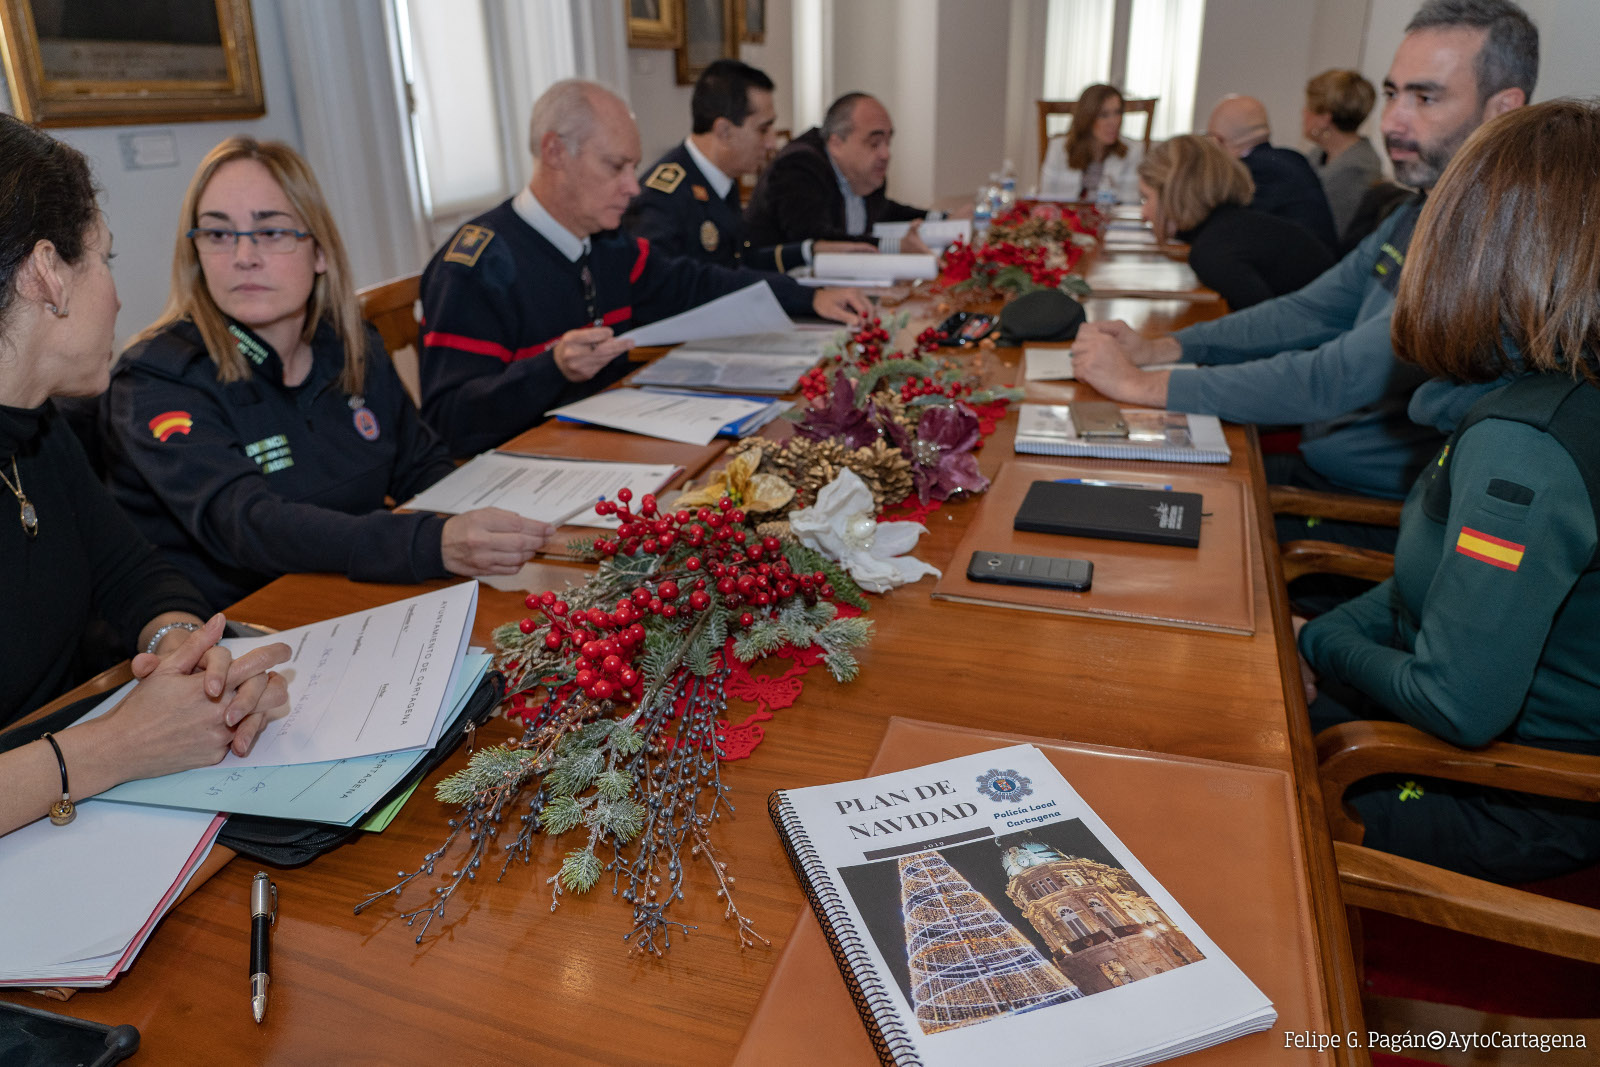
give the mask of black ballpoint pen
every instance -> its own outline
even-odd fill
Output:
[[[251,933],[250,966],[251,1002],[254,1019],[259,1024],[264,1019],[267,1003],[267,990],[270,980],[269,971],[270,927],[276,923],[277,891],[266,872],[258,871],[253,880],[251,892]]]

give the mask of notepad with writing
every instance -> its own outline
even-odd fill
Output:
[[[1017,453],[1198,463],[1227,463],[1232,456],[1219,419],[1213,416],[1135,408],[1121,409],[1129,430],[1126,438],[1084,437],[1074,427],[1069,406],[1024,404],[1019,406],[1019,418],[1014,448]]]
[[[969,754],[836,785],[777,791],[768,807],[872,1043],[885,1063],[934,1065],[984,1062],[998,1046],[1012,1059],[1083,1065],[1150,1063],[1271,1027],[1277,1016],[1274,1005],[1085,800],[1041,748],[994,740]],[[1281,801],[1282,781],[1254,772],[1272,799]],[[1173,812],[1174,833],[1196,817]],[[756,1032],[774,991],[769,989],[751,1032]],[[747,1038],[740,1059],[762,1053]]]

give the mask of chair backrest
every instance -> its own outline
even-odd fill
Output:
[[[377,328],[401,378],[414,402],[420,404],[419,348],[420,328],[417,309],[420,290],[420,272],[365,287],[357,292],[363,318]]]
[[[1043,161],[1049,136],[1049,120],[1051,116],[1062,115],[1070,117],[1077,105],[1077,100],[1068,101],[1040,99],[1036,101],[1038,129],[1038,149],[1040,166]],[[1145,118],[1142,141],[1146,150],[1150,147],[1153,125],[1153,112],[1159,98],[1124,99],[1124,115],[1143,114]]]

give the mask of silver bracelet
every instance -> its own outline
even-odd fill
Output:
[[[201,625],[191,622],[177,621],[166,624],[157,630],[146,646],[145,652],[149,654],[156,654],[156,650],[163,639],[170,631],[181,630],[192,632],[199,630]]]

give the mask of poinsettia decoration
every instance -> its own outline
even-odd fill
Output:
[[[1039,289],[1059,289],[1079,297],[1090,295],[1090,287],[1072,270],[1097,239],[1075,211],[1057,204],[1038,203],[1016,207],[993,221],[982,243],[955,242],[945,250],[936,288],[991,297],[1015,295]]]

